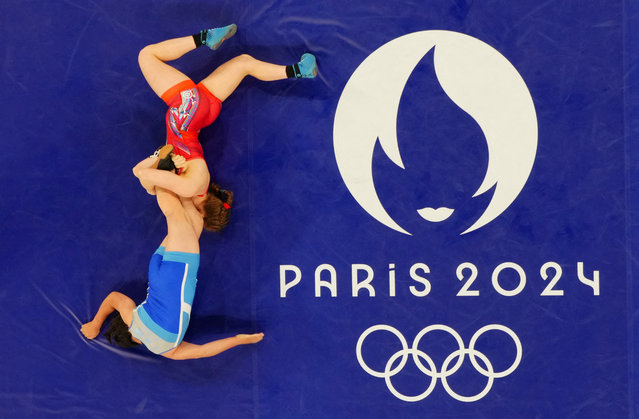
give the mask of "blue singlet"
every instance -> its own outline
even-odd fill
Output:
[[[197,281],[196,277],[199,265],[200,254],[166,251],[164,247],[160,247],[152,256],[149,266],[149,280],[146,300],[139,305],[133,312],[132,322],[129,330],[133,336],[141,341],[153,353],[162,354],[178,346],[184,337],[188,324]]]

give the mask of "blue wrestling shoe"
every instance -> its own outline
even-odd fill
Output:
[[[207,29],[206,34],[207,32],[205,44],[210,48],[214,50],[218,49],[223,42],[227,39],[231,38],[235,34],[237,30],[237,26],[234,24],[232,24],[227,26],[219,28]]]
[[[314,55],[309,53],[306,53],[301,56],[300,62],[292,66],[295,73],[295,78],[312,78],[316,77],[317,73],[317,66],[316,59]]]

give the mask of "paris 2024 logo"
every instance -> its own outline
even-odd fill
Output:
[[[373,155],[378,141],[383,151],[394,164],[405,169],[399,148],[397,122],[400,100],[411,73],[428,52],[434,49],[433,58],[436,77],[447,97],[475,121],[482,131],[488,147],[487,172],[473,198],[494,189],[492,198],[484,213],[461,234],[476,230],[492,221],[510,206],[522,190],[532,170],[537,148],[537,119],[531,95],[521,76],[508,60],[491,46],[471,36],[449,31],[423,31],[406,35],[388,42],[368,56],[354,72],[345,87],[339,101],[334,122],[334,148],[339,171],[349,191],[360,205],[374,218],[388,227],[404,234],[411,234],[391,217],[379,198],[373,177]],[[490,389],[495,378],[507,375],[516,369],[521,359],[522,346],[515,332],[505,326],[495,324],[484,327],[473,336],[469,348],[465,348],[462,338],[449,326],[435,325],[423,329],[410,348],[401,333],[389,325],[372,326],[361,335],[357,345],[357,358],[363,369],[375,377],[382,377],[393,395],[402,400],[412,402],[421,400],[431,393],[439,378],[448,393],[457,400],[471,402],[481,399]],[[503,372],[495,372],[488,357],[474,348],[476,340],[484,331],[493,329],[505,332],[516,343],[516,356],[510,367]],[[362,345],[368,334],[379,330],[389,331],[399,337],[403,349],[390,357],[383,371],[372,370],[362,358]],[[448,385],[447,377],[461,367],[466,355],[478,371],[489,378],[485,388],[474,396],[460,396]],[[406,396],[394,388],[391,378],[402,369],[410,354],[421,371],[432,378],[430,386],[418,396]],[[442,366],[437,366],[428,354],[419,349],[420,338],[432,330],[446,330],[456,338],[459,349],[448,356]],[[444,206],[429,207],[415,209],[423,219],[432,222],[441,222],[449,218],[456,209]],[[425,94],[423,100],[430,100]]]

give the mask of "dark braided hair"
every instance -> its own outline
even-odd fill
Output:
[[[121,316],[118,312],[113,318],[110,323],[109,327],[105,333],[106,337],[110,344],[115,344],[120,347],[125,348],[131,348],[140,344],[135,342],[134,342],[126,324],[121,317]]]
[[[217,184],[213,183],[209,187],[208,194],[203,206],[204,214],[203,218],[204,222],[204,228],[209,231],[221,231],[228,224],[230,216],[231,209],[233,202],[233,192],[221,189]]]

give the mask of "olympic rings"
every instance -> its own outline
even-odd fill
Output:
[[[518,366],[522,358],[522,346],[518,337],[512,330],[505,326],[496,324],[487,325],[481,328],[471,337],[468,348],[466,348],[460,335],[453,329],[445,325],[437,324],[426,327],[420,331],[409,348],[406,339],[398,330],[391,326],[380,324],[371,327],[364,331],[357,341],[356,354],[359,364],[368,374],[378,378],[384,378],[387,387],[394,396],[401,400],[409,402],[416,402],[428,397],[436,386],[437,379],[441,379],[443,387],[450,396],[459,401],[466,402],[473,402],[481,399],[490,391],[495,379],[504,377],[512,373]],[[495,330],[504,332],[514,341],[516,348],[515,360],[505,371],[495,372],[492,364],[486,355],[474,348],[481,335],[490,330]],[[400,342],[402,348],[390,357],[386,363],[384,371],[375,371],[366,364],[362,357],[362,347],[365,340],[370,334],[377,331],[386,331],[395,335]],[[473,396],[462,396],[455,392],[450,386],[447,379],[460,369],[467,354],[473,366],[477,371],[488,379],[486,385],[482,391]],[[420,371],[432,379],[428,387],[423,393],[416,396],[408,396],[397,391],[391,382],[391,378],[399,373],[406,365],[409,354]],[[439,372],[432,358],[418,348],[421,339],[427,334],[436,330],[447,332],[454,338],[459,348],[446,357]],[[396,367],[392,368],[393,364],[401,357],[400,361]],[[449,368],[450,363],[456,358],[457,359],[453,366]],[[427,363],[428,367],[423,364],[422,359]],[[481,361],[483,367],[477,360]]]

